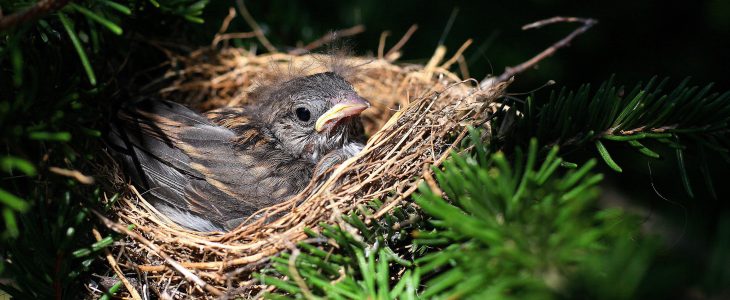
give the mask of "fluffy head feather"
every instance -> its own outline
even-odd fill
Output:
[[[280,141],[284,149],[294,156],[310,159],[314,164],[324,154],[341,147],[347,142],[347,137],[360,137],[363,133],[357,116],[348,117],[339,121],[337,125],[328,128],[320,132],[315,129],[315,122],[326,112],[337,104],[348,101],[360,101],[365,102],[354,90],[350,84],[340,75],[332,72],[327,72],[306,76],[297,77],[276,85],[259,88],[251,96],[256,106],[252,107],[258,122],[265,124],[275,138]]]
[[[273,76],[255,81],[253,92],[259,89],[281,84],[288,81],[316,73],[330,72],[338,75],[346,81],[352,83],[356,81],[360,65],[354,63],[347,58],[352,56],[354,51],[347,41],[339,41],[328,45],[326,51],[319,53],[312,53],[306,54],[312,58],[307,62],[296,66],[292,61],[282,63],[282,61],[270,61],[270,68]]]

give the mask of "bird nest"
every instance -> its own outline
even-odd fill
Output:
[[[480,87],[477,81],[463,79],[448,70],[457,60],[459,52],[451,59],[444,60],[444,52],[441,48],[426,65],[394,63],[395,54],[375,58],[345,57],[349,64],[359,66],[352,80],[355,90],[373,105],[362,114],[368,140],[364,150],[340,165],[326,180],[315,178],[302,192],[285,202],[263,209],[256,215],[270,216],[249,220],[234,230],[223,233],[194,232],[177,225],[160,213],[117,171],[114,177],[118,189],[122,191],[110,214],[100,217],[108,227],[127,236],[106,254],[111,267],[128,288],[141,290],[149,288],[160,296],[166,295],[175,298],[231,296],[245,294],[256,283],[249,275],[272,256],[306,238],[304,227],[316,231],[320,223],[343,225],[342,216],[375,199],[380,199],[384,204],[368,215],[366,222],[375,220],[405,202],[423,180],[431,181],[430,166],[439,166],[467,134],[469,126],[488,126],[494,100],[502,95],[506,83]],[[217,50],[200,50],[184,56],[172,56],[163,81],[169,83],[157,91],[161,98],[180,102],[202,110],[246,104],[248,94],[256,83],[277,76],[277,69],[299,68],[310,74],[325,71],[317,55],[305,55],[277,53],[258,55],[240,48],[224,48]],[[125,279],[122,274],[139,274],[138,280]],[[137,291],[128,291],[133,299],[140,296]]]

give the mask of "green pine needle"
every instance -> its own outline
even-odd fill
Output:
[[[592,204],[596,197],[595,188],[604,175],[589,173],[597,163],[592,159],[579,168],[567,171],[558,168],[564,161],[556,155],[560,150],[554,146],[544,159],[539,158],[539,146],[535,139],[526,153],[509,162],[502,152],[489,155],[486,146],[477,141],[468,141],[465,146],[474,145],[470,154],[454,154],[434,173],[443,195],[437,195],[425,183],[413,197],[425,214],[423,221],[413,223],[408,247],[400,248],[397,241],[382,235],[393,227],[386,221],[401,215],[395,210],[381,220],[366,226],[360,219],[367,211],[347,216],[346,221],[361,231],[356,233],[324,224],[320,234],[308,230],[312,240],[336,242],[336,247],[300,243],[301,252],[296,261],[297,271],[314,297],[338,299],[495,298],[501,299],[548,298],[571,295],[572,291],[617,279],[622,274],[610,273],[611,278],[596,277],[586,281],[577,277],[576,272],[592,267],[587,263],[605,264],[608,259],[626,259],[624,255],[610,256],[614,246],[634,235],[638,223],[626,222],[627,216],[619,212],[596,211]],[[294,297],[302,293],[301,287],[290,278],[289,253],[273,259],[273,266],[259,275],[261,281],[279,288],[271,297]],[[622,278],[625,284],[616,291],[622,295],[632,295],[645,273],[645,269],[636,269],[631,278]],[[640,257],[635,263],[645,265],[648,257]],[[637,244],[623,246],[640,248],[644,246]],[[624,219],[623,223],[615,223],[614,219]],[[372,209],[377,210],[380,204],[375,204]]]
[[[107,6],[127,16],[132,15],[132,13],[131,9],[126,6],[123,5],[113,1],[107,0],[96,0]]]
[[[8,192],[1,188],[0,189],[0,203],[11,209],[15,211],[22,212],[26,212],[29,208],[29,204],[24,200]]]
[[[7,207],[2,209],[2,214],[5,224],[7,235],[12,238],[18,237],[20,233],[15,216],[14,211]],[[3,197],[1,193],[5,191],[0,190],[0,200],[1,202]]]
[[[122,35],[123,31],[121,27],[109,20],[86,8],[75,4],[70,2],[69,6],[87,17],[103,26],[109,30],[113,33],[117,35]]]
[[[694,198],[694,195],[690,181],[689,176],[686,169],[686,165],[684,157],[684,150],[678,147],[675,151],[681,180],[686,191],[691,198]]]
[[[28,136],[31,140],[49,141],[66,142],[70,142],[72,135],[68,132],[54,132],[37,131],[33,132],[30,132]]]
[[[34,165],[27,160],[12,156],[7,156],[3,157],[0,157],[0,169],[12,175],[13,170],[17,170],[23,173],[28,176],[34,176],[36,173],[36,169]]]
[[[665,91],[669,84],[669,80],[653,78],[646,84],[639,84],[625,94],[623,87],[614,85],[612,77],[595,90],[591,91],[590,85],[583,85],[574,92],[564,88],[551,93],[548,101],[539,102],[530,97],[519,110],[525,113],[523,118],[519,118],[513,134],[507,137],[511,143],[527,146],[530,142],[527,138],[535,135],[541,144],[550,145],[559,145],[566,152],[591,146],[590,141],[594,144],[600,157],[615,171],[621,172],[621,168],[611,156],[601,140],[624,142],[638,150],[643,155],[652,159],[659,158],[659,154],[637,141],[656,140],[673,148],[691,152],[699,146],[721,153],[726,153],[730,139],[727,128],[730,123],[730,91],[722,93],[712,93],[712,83],[701,87],[689,85],[689,79],[685,79],[672,89]],[[686,145],[675,142],[675,136],[694,143]],[[550,149],[542,149],[542,156]],[[496,128],[502,123],[494,123]],[[685,184],[690,194],[689,184]]]
[[[643,145],[643,144],[636,140],[630,140],[628,143],[642,154],[646,155],[647,157],[654,158],[660,158],[660,155],[647,147]]]
[[[90,63],[85,51],[82,46],[74,29],[72,21],[68,19],[64,13],[59,11],[57,12],[59,19],[63,25],[78,55],[82,65],[85,71],[90,84],[94,87],[96,84],[96,77]]]
[[[596,140],[595,145],[600,155],[606,163],[610,168],[617,172],[622,172],[622,168],[613,160],[609,153],[607,149],[600,140]]]

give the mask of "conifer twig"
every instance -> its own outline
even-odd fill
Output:
[[[71,1],[69,0],[41,0],[31,7],[25,10],[13,13],[9,15],[0,17],[0,31],[5,30],[28,21],[37,19],[46,14],[59,9],[63,7]]]
[[[585,32],[597,23],[597,20],[588,18],[566,17],[558,16],[534,22],[523,26],[521,30],[533,29],[556,23],[573,23],[571,22],[583,23],[583,25],[552,45],[530,59],[514,67],[507,67],[505,71],[497,77],[488,77],[479,84],[483,88],[499,82],[503,82],[515,75],[522,72],[555,53],[556,51],[569,45],[572,40],[579,35]]]

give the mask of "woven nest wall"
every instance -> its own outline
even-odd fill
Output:
[[[397,64],[392,59],[347,57],[348,63],[359,66],[352,82],[357,92],[371,102],[372,107],[364,112],[363,119],[369,139],[363,151],[338,167],[327,180],[314,179],[303,192],[287,201],[260,211],[270,217],[249,220],[229,233],[204,233],[187,230],[175,224],[155,210],[134,187],[126,183],[119,171],[113,176],[122,197],[117,200],[112,216],[101,217],[107,226],[128,236],[113,248],[114,258],[107,255],[114,272],[140,275],[153,291],[177,298],[230,296],[240,294],[253,284],[250,274],[272,255],[289,248],[306,237],[302,229],[308,227],[316,230],[319,223],[341,224],[340,216],[348,213],[359,205],[377,198],[385,203],[371,218],[378,218],[403,202],[413,193],[424,177],[429,178],[430,165],[438,166],[447,158],[450,149],[467,135],[467,125],[486,126],[493,100],[501,96],[506,83],[480,88],[476,80],[464,80],[447,70],[456,59],[444,60],[442,51],[424,66]],[[267,54],[257,56],[242,49],[225,48],[220,50],[201,50],[186,56],[172,56],[168,73],[162,79],[170,84],[158,91],[159,96],[205,110],[225,106],[246,105],[248,93],[256,83],[277,75],[276,69],[299,68],[314,73],[325,71],[316,55]]]

